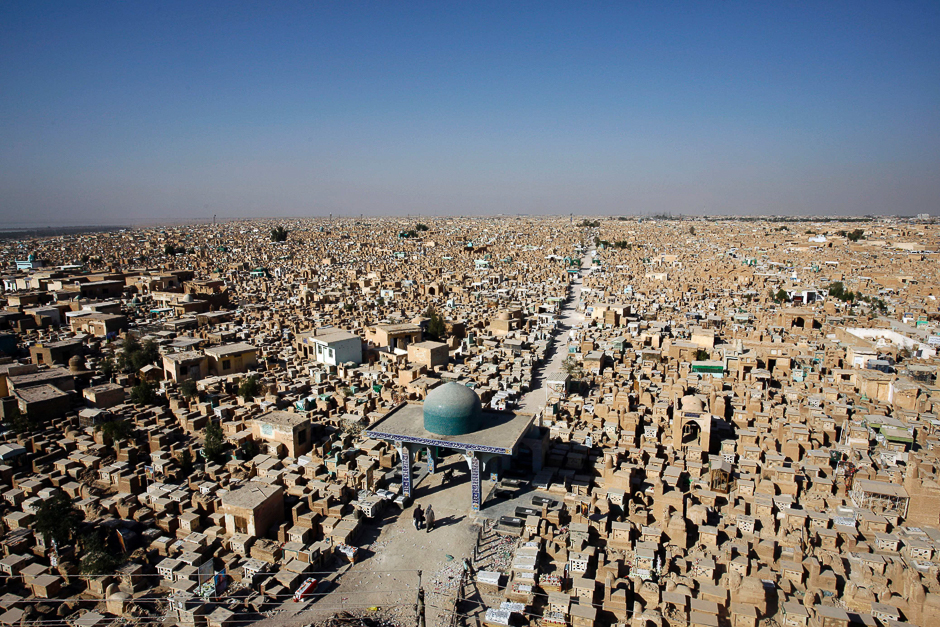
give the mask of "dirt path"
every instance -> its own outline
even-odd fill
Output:
[[[266,627],[293,627],[321,621],[338,611],[380,608],[384,616],[396,618],[402,625],[413,625],[418,585],[418,570],[422,570],[422,584],[426,592],[426,620],[428,627],[435,627],[462,570],[462,558],[471,556],[479,528],[468,517],[469,481],[463,480],[442,486],[439,473],[426,478],[416,489],[416,501],[424,507],[432,502],[439,525],[431,532],[415,530],[412,520],[413,506],[400,513],[396,507],[390,506],[382,520],[366,524],[358,542],[363,556],[316,600],[301,605],[290,602],[282,604],[278,614],[256,624]],[[467,464],[458,456],[452,456],[441,465],[442,470],[452,464]]]
[[[569,296],[559,314],[559,318],[548,353],[549,357],[546,363],[538,368],[533,379],[533,389],[524,395],[520,403],[520,411],[533,414],[538,413],[544,406],[548,395],[547,380],[548,375],[562,370],[562,363],[567,357],[567,342],[569,330],[581,324],[584,320],[584,315],[577,310],[583,288],[583,278],[579,275],[571,284],[569,288]],[[582,272],[590,268],[594,246],[582,257]]]

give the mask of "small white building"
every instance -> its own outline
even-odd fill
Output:
[[[363,359],[361,338],[355,334],[344,330],[332,328],[321,328],[311,332],[299,334],[297,338],[297,349],[303,357],[326,365],[333,366],[349,362],[361,364]]]

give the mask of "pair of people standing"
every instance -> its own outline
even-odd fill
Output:
[[[429,532],[433,529],[435,521],[435,515],[430,504],[425,510],[422,510],[420,505],[416,505],[413,514],[413,520],[416,530],[420,530],[425,527],[427,532]]]

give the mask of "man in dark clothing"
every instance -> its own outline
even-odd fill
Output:
[[[427,532],[429,532],[433,529],[435,521],[435,515],[430,504],[425,512],[425,516],[427,527]]]
[[[416,504],[413,513],[413,520],[416,530],[420,530],[424,524],[425,515],[421,508],[420,504]]]

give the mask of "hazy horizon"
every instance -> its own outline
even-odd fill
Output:
[[[218,219],[496,214],[567,215],[936,215],[940,183],[940,3],[855,2],[754,4],[490,3],[74,3],[8,3],[0,7],[0,219],[5,227],[154,224]]]

